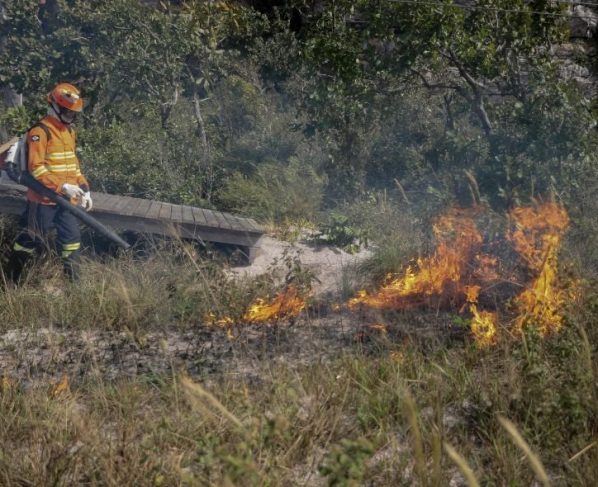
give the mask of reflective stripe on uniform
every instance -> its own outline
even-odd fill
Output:
[[[13,250],[21,252],[23,252],[31,254],[35,253],[35,248],[30,248],[23,246],[17,242],[15,242],[13,246]]]
[[[50,172],[54,173],[71,172],[76,172],[79,166],[75,163],[72,164],[58,165],[48,165],[47,168]]]
[[[37,178],[42,175],[48,172],[49,172],[47,168],[46,167],[42,165],[32,172],[32,176],[35,178]]]
[[[63,250],[67,250],[74,251],[79,249],[81,244],[79,243],[81,242],[76,242],[78,243],[64,244],[62,246]]]
[[[72,254],[78,250],[80,249],[80,243],[73,243],[71,244],[63,244],[62,247],[63,249],[61,253],[61,257],[66,260]]]
[[[48,153],[45,157],[49,160],[54,160],[69,159],[74,158],[76,157],[75,152],[70,151],[68,152],[64,152],[60,153],[58,152]]]

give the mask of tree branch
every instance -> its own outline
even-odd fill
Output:
[[[410,68],[410,71],[421,79],[425,87],[432,90],[437,89],[447,89],[458,90],[460,87],[457,85],[441,84],[433,84],[426,78],[424,74],[413,68]]]
[[[473,78],[456,56],[451,49],[448,49],[448,56],[444,54],[457,69],[462,77],[470,87],[473,93],[473,100],[471,100],[475,111],[482,124],[483,128],[487,135],[491,134],[493,130],[492,124],[488,116],[484,103],[483,92],[487,90],[486,86]]]

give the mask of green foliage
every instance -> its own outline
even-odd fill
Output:
[[[318,234],[314,235],[313,240],[315,243],[331,245],[341,248],[350,253],[357,252],[363,246],[368,246],[368,236],[367,231],[353,227],[348,217],[343,215],[331,214],[329,222],[320,226],[320,230]]]
[[[285,219],[296,220],[303,218],[308,219],[314,218],[321,204],[324,181],[312,168],[292,157],[288,164],[278,164],[271,162],[261,163],[250,177],[239,173],[233,173],[223,189],[219,192],[219,198],[224,208],[257,217],[261,219],[273,221],[281,221]]]
[[[524,421],[526,426],[534,435],[534,441],[539,444],[556,446],[570,441],[590,427],[588,413],[593,407],[592,381],[593,372],[583,360],[580,338],[577,329],[566,328],[560,336],[546,341],[532,332],[527,333],[522,349],[516,348],[515,355],[521,358],[521,373],[525,391],[514,396],[510,406],[513,412]]]
[[[131,123],[117,122],[94,129],[83,128],[79,133],[79,139],[82,147],[81,156],[83,168],[95,187],[107,192],[202,206],[209,206],[205,199],[211,189],[200,142],[194,135],[192,126],[185,123],[190,117],[181,109],[171,115],[171,124],[167,130],[160,129],[160,115],[156,110],[149,112],[142,107],[138,108],[134,104],[126,105],[131,106],[132,117],[138,116],[140,120],[133,129]]]
[[[328,454],[324,462],[319,468],[321,474],[328,478],[328,486],[349,487],[355,487],[362,484],[365,472],[365,463],[370,458],[374,451],[372,443],[363,437],[356,440],[342,439],[339,445],[334,446]]]
[[[4,126],[9,134],[17,134],[19,135],[23,133],[31,126],[30,122],[31,116],[23,105],[18,107],[12,107],[7,109],[4,113],[0,114],[0,126]]]
[[[582,197],[595,179],[592,169],[596,162],[595,115],[586,96],[575,83],[563,80],[561,62],[551,54],[551,47],[567,40],[565,6],[546,1],[484,0],[467,9],[447,0],[430,9],[429,5],[342,0],[313,7],[295,0],[263,14],[241,2],[162,2],[156,7],[140,1],[112,0],[96,2],[58,0],[53,8],[41,8],[34,0],[7,0],[0,19],[1,43],[5,54],[0,61],[0,88],[24,94],[24,108],[10,108],[0,113],[0,126],[9,133],[20,132],[44,113],[45,95],[57,80],[70,80],[82,86],[87,106],[79,128],[92,183],[106,190],[194,204],[257,212],[254,216],[267,219],[312,218],[318,212],[366,198],[372,189],[395,192],[399,183],[403,198],[433,209],[453,200],[466,205],[479,198],[500,208],[553,192],[568,202]],[[314,187],[304,203],[298,195],[314,181]],[[305,186],[292,179],[305,176]],[[295,187],[288,196],[282,186]],[[301,161],[296,171],[293,157]]]

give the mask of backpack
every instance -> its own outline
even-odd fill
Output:
[[[45,124],[39,122],[32,126],[19,138],[15,138],[0,148],[0,170],[4,170],[12,180],[18,183],[21,183],[21,175],[28,173],[28,153],[27,138],[29,131],[36,127],[42,128],[46,135],[48,142],[51,138],[51,133],[49,129]]]

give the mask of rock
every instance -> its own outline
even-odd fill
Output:
[[[580,5],[576,5],[572,8],[570,22],[569,20],[570,34],[571,38],[590,38],[594,36],[598,28],[598,13],[597,13],[588,7]]]

